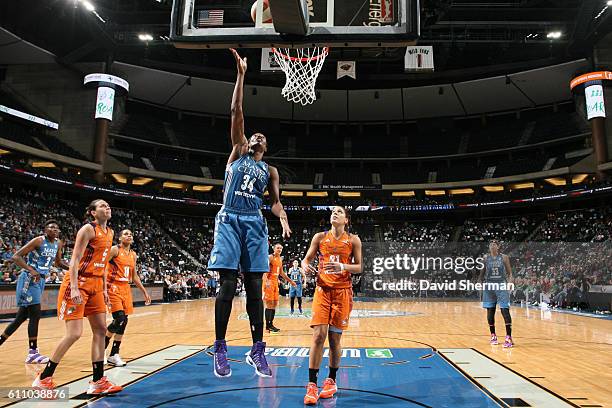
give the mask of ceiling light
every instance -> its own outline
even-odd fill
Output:
[[[328,195],[329,194],[325,191],[320,192],[316,191],[312,191],[314,192],[307,192],[307,197],[327,197]]]
[[[46,161],[34,161],[30,164],[34,168],[52,168],[56,167],[54,163]]]
[[[127,183],[127,178],[125,175],[113,173],[112,175],[111,173],[112,178],[118,183],[125,184]]]
[[[303,197],[304,193],[300,191],[282,191],[281,194],[281,196],[288,197]]]
[[[547,38],[550,39],[557,39],[561,38],[562,34],[560,31],[552,31],[547,34]]]
[[[210,192],[213,188],[213,186],[209,185],[193,185],[192,189],[195,191],[204,192]]]
[[[395,191],[393,192],[392,193],[392,197],[413,197],[415,196],[415,192],[413,191]]]
[[[144,41],[151,41],[153,40],[153,36],[150,34],[144,33],[146,34],[139,34],[138,36],[139,40]]]
[[[91,12],[95,11],[95,6],[93,4],[86,0],[83,0],[83,5],[87,10]]]
[[[132,184],[140,186],[145,185],[149,183],[154,180],[152,178],[142,177],[137,177],[132,180]]]
[[[361,193],[359,192],[345,192],[339,191],[338,194],[339,197],[346,198],[356,198],[361,196]]]

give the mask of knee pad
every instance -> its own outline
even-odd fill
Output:
[[[263,273],[244,273],[244,284],[247,300],[248,301],[258,301],[262,300],[262,281]]]
[[[112,312],[113,319],[112,323],[108,326],[108,330],[112,333],[118,334],[123,335],[127,324],[128,318],[123,311]]]
[[[226,272],[220,272],[220,284],[219,291],[217,297],[226,302],[231,302],[234,298],[237,286],[237,273],[234,271],[228,271]]]
[[[128,321],[128,316],[124,316],[124,317],[120,323],[119,329],[116,334],[122,335],[126,332],[125,331]]]

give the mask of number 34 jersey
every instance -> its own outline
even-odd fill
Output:
[[[223,204],[227,208],[247,212],[260,210],[263,202],[263,195],[267,187],[270,175],[268,165],[262,161],[255,161],[251,155],[245,154],[238,159],[227,166],[225,175]]]

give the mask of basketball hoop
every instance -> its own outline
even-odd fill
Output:
[[[276,62],[284,72],[286,76],[286,83],[281,93],[288,101],[305,105],[312,104],[316,99],[315,86],[317,78],[321,70],[329,51],[329,47],[315,47],[313,48],[298,48],[294,49],[284,48],[272,48]]]

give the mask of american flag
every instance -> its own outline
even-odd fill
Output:
[[[224,19],[224,10],[200,10],[198,14],[197,25],[198,27],[217,26],[222,26]]]

